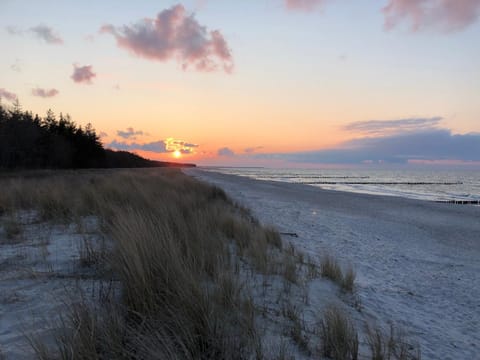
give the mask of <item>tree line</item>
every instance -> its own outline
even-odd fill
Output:
[[[7,169],[40,169],[44,168],[61,169],[90,168],[139,167],[182,166],[193,166],[189,164],[180,164],[149,160],[132,153],[124,151],[115,151],[104,148],[93,126],[89,123],[84,127],[76,124],[68,114],[64,116],[61,112],[58,117],[49,109],[45,117],[40,117],[28,111],[23,111],[17,100],[12,107],[6,107],[0,103],[0,168]]]

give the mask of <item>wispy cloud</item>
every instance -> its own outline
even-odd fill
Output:
[[[262,149],[264,147],[262,146],[257,146],[255,147],[249,147],[244,149],[244,152],[248,154],[250,154]]]
[[[55,96],[59,94],[59,92],[57,89],[51,88],[53,89],[34,88],[33,90],[32,88],[32,95],[35,96],[45,98],[50,98]]]
[[[228,147],[224,147],[219,149],[218,148],[217,155],[222,156],[226,156],[228,157],[235,156],[235,152],[229,148]]]
[[[63,44],[63,40],[60,36],[55,33],[53,29],[45,25],[37,25],[37,26],[30,28],[30,31],[36,35],[36,37],[44,41],[49,44],[51,44],[58,45]]]
[[[390,30],[394,28],[400,23],[405,21],[409,23],[410,28],[413,32],[429,28],[433,28],[448,32],[461,30],[476,22],[480,14],[480,0],[389,0],[388,4],[382,10],[385,16],[385,29]]]
[[[107,147],[116,149],[117,150],[131,151],[132,150],[140,150],[158,153],[167,153],[173,151],[168,150],[166,144],[163,140],[145,143],[128,143],[115,140],[108,144],[107,143]]]
[[[136,139],[137,136],[141,136],[144,135],[144,132],[140,130],[135,131],[132,127],[130,127],[125,130],[126,131],[120,130],[117,131],[117,136],[121,137],[125,139]]]
[[[159,140],[150,142],[140,143],[136,142],[128,143],[125,141],[120,141],[114,140],[106,146],[118,150],[133,151],[137,150],[153,152],[158,153],[171,153],[175,151],[179,151],[184,154],[192,154],[198,146],[197,144],[189,143],[182,140],[172,138],[168,138],[164,140]]]
[[[284,0],[286,7],[291,10],[296,10],[309,11],[319,7],[328,1],[326,0]]]
[[[18,59],[16,59],[14,63],[11,66],[10,64],[10,69],[13,71],[17,72],[21,72],[22,70],[22,65],[20,60]]]
[[[167,141],[167,148],[173,149],[173,152],[177,150],[184,154],[191,154],[195,152],[195,148],[197,148],[200,146],[197,144],[191,143],[181,140],[170,138],[169,138],[165,141]]]
[[[177,60],[184,70],[192,67],[198,71],[211,72],[221,68],[229,74],[233,69],[233,57],[226,41],[219,30],[208,31],[206,27],[198,23],[193,14],[188,14],[186,10],[182,5],[178,4],[159,13],[155,19],[143,19],[132,25],[126,25],[119,27],[111,25],[105,25],[99,30],[103,33],[108,33],[114,36],[119,47],[127,50],[137,56],[152,60],[160,61]]]
[[[91,84],[93,79],[96,77],[96,73],[93,72],[93,68],[91,65],[85,66],[79,66],[75,64],[74,65],[74,71],[71,77],[74,82],[78,83]]]
[[[343,129],[347,131],[370,135],[379,135],[396,134],[423,130],[435,128],[442,120],[442,117],[425,118],[409,118],[393,120],[373,120],[353,122],[344,126]]]
[[[6,26],[5,29],[9,35],[23,35],[23,30],[15,26],[9,25],[10,26]]]
[[[5,88],[0,88],[0,99],[5,99],[12,102],[16,100],[17,100],[17,95],[4,89]]]

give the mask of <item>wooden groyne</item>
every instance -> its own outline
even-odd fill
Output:
[[[480,200],[439,200],[435,202],[442,203],[451,204],[470,205],[480,205]]]
[[[305,182],[302,184],[313,185],[319,184],[334,185],[390,185],[462,185],[462,182],[359,182],[357,181],[353,182],[335,181],[337,182],[323,181],[314,182]]]

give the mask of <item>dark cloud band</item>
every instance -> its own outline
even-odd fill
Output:
[[[413,161],[440,161],[445,160],[471,162],[480,162],[480,134],[476,133],[466,134],[453,134],[449,129],[428,129],[418,131],[382,136],[367,137],[351,140],[336,148],[307,152],[284,154],[259,154],[254,157],[286,160],[294,162],[336,164],[386,163],[407,163]]]

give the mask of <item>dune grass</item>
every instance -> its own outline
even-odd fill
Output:
[[[183,358],[187,359],[216,358],[246,358],[254,354],[260,355],[261,347],[255,320],[255,307],[246,283],[239,273],[240,259],[257,272],[268,273],[279,267],[271,252],[281,253],[282,243],[279,234],[273,228],[264,228],[244,209],[234,204],[221,189],[204,184],[184,175],[176,169],[147,169],[141,170],[122,170],[43,173],[41,177],[1,178],[2,189],[9,189],[0,193],[0,206],[5,213],[12,214],[20,210],[36,210],[41,220],[70,223],[83,216],[98,216],[105,237],[111,241],[112,246],[94,247],[86,237],[80,248],[82,266],[104,264],[109,271],[101,275],[119,284],[120,296],[109,295],[91,307],[91,301],[80,300],[71,302],[69,315],[64,317],[54,346],[45,347],[33,342],[39,358],[85,359],[106,358]]]
[[[337,360],[354,360],[358,359],[358,349],[359,345],[358,334],[353,323],[345,312],[335,306],[331,306],[325,309],[320,325],[321,347],[321,352],[323,356]]]
[[[378,326],[366,325],[366,340],[371,352],[371,360],[421,360],[421,354],[419,346],[408,342],[402,332],[397,329],[391,324],[390,327],[390,331],[386,333]]]
[[[341,266],[337,259],[330,255],[331,254],[327,254],[322,258],[321,267],[321,274],[322,276],[331,280],[339,285],[343,291],[352,293],[354,289],[354,284],[356,276],[355,272],[352,266],[349,266],[344,272]]]
[[[4,220],[2,225],[5,235],[5,240],[2,241],[5,242],[13,243],[17,241],[22,232],[22,228],[18,222],[15,218],[12,217],[5,220]]]

